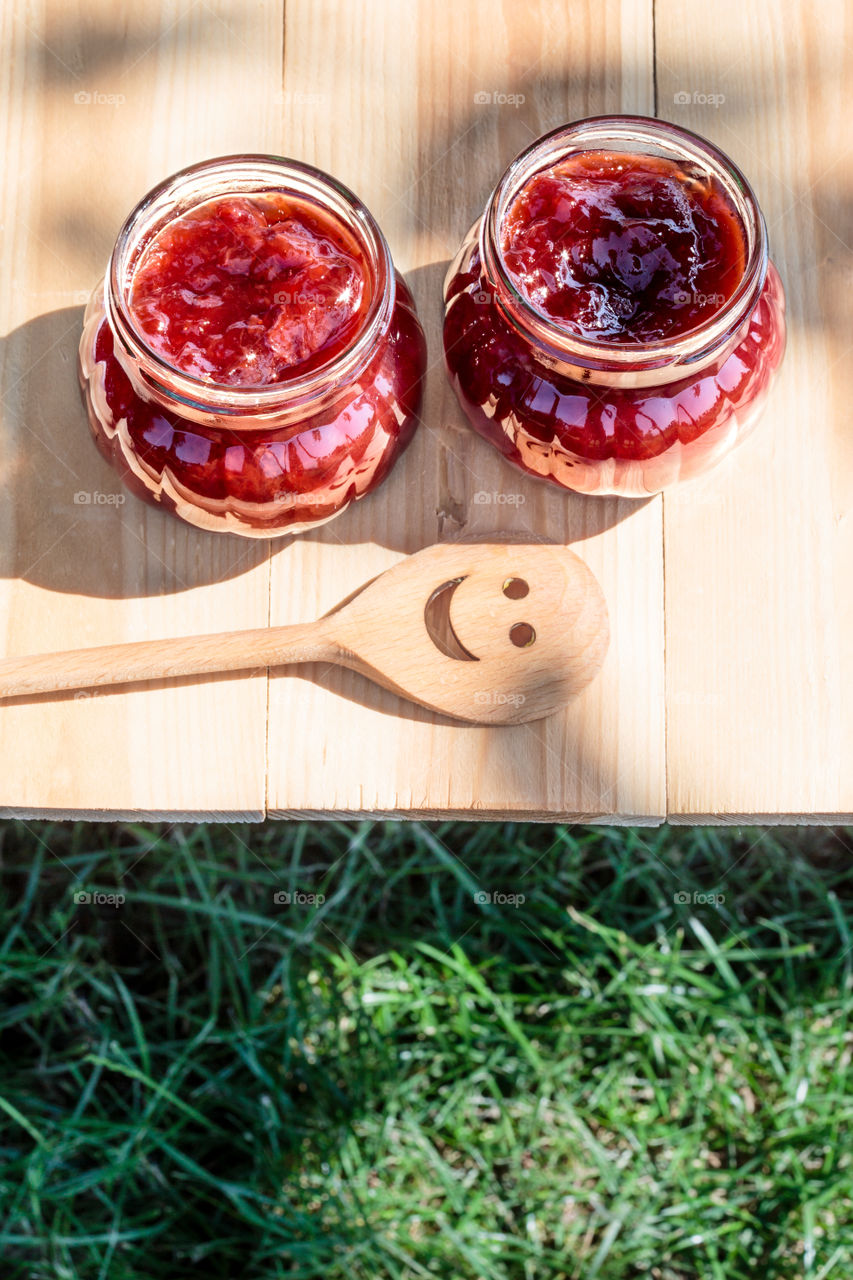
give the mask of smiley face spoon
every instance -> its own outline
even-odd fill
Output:
[[[317,661],[346,666],[410,700],[454,718],[481,724],[521,723],[555,713],[591,681],[603,662],[609,639],[607,611],[601,589],[588,567],[568,548],[548,544],[446,543],[425,548],[379,575],[342,606],[313,623],[157,641],[149,641],[9,659],[0,662],[0,698],[207,673],[246,670]]]

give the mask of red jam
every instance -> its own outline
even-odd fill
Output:
[[[389,261],[381,233],[365,209],[317,170],[272,157],[227,157],[184,171],[140,203],[119,235],[108,275],[109,310],[101,287],[95,290],[87,310],[79,350],[79,376],[90,424],[99,448],[137,495],[202,528],[262,538],[301,531],[327,521],[380,484],[415,433],[420,408],[427,350],[412,295]],[[164,225],[156,224],[163,192],[184,204],[201,187],[202,201]],[[274,189],[234,195],[233,176],[242,182],[256,175]],[[188,375],[204,385],[190,396],[180,380]],[[320,189],[317,199],[289,193],[294,190]],[[128,278],[123,290],[112,281]]]
[[[173,367],[194,377],[223,385],[244,386],[266,385],[304,374],[340,354],[352,343],[372,299],[369,277],[356,241],[338,221],[319,209],[284,193],[272,192],[210,200],[168,223],[146,248],[133,274],[128,308],[148,346]]]
[[[759,210],[745,197],[751,240],[736,204],[720,178],[691,176],[704,168],[698,162],[687,174],[674,159],[594,148],[535,169],[510,200],[499,223],[492,217],[502,189],[499,185],[487,214],[470,230],[445,280],[444,352],[449,376],[470,424],[520,470],[571,491],[642,497],[708,470],[748,433],[764,404],[785,347],[784,292],[772,262],[750,311],[750,293],[737,287],[759,268],[753,246],[761,230]],[[702,141],[662,122],[623,117],[639,139],[699,150]],[[566,127],[563,138],[607,132],[608,120]],[[534,144],[545,156],[561,139],[554,133]],[[706,170],[716,172],[725,158],[715,153]],[[713,342],[702,334],[708,321],[713,325]]]
[[[747,432],[763,404],[785,347],[784,297],[778,273],[770,263],[766,284],[739,344],[701,371],[664,385],[641,387],[605,387],[561,375],[538,359],[527,342],[491,307],[475,302],[471,296],[483,289],[477,248],[471,245],[469,267],[455,275],[448,288],[448,311],[443,334],[450,377],[472,426],[523,471],[579,492],[643,497],[708,470]]]
[[[521,293],[545,318],[582,337],[620,342],[650,342],[677,337],[705,322],[728,301],[744,275],[746,255],[744,228],[716,179],[691,177],[673,160],[655,156],[593,151],[574,154],[530,177],[508,207],[501,229],[501,248],[506,267]]]

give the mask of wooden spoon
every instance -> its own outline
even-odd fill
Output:
[[[246,670],[316,661],[342,665],[419,704],[458,719],[483,724],[519,723],[553,714],[590,682],[603,662],[609,636],[606,605],[598,582],[583,562],[568,548],[546,544],[442,543],[405,558],[369,583],[347,602],[314,623],[164,640],[112,645],[0,661],[0,698],[206,673]]]

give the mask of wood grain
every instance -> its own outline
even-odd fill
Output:
[[[0,135],[4,150],[0,292],[0,446],[7,498],[0,508],[0,644],[5,655],[312,620],[403,555],[434,542],[499,534],[571,543],[602,583],[612,619],[612,645],[601,675],[563,717],[510,729],[460,727],[370,687],[355,674],[319,668],[272,678],[259,674],[4,706],[0,712],[0,813],[244,817],[341,814],[553,818],[656,823],[669,811],[674,821],[834,821],[853,816],[853,436],[848,429],[853,259],[853,144],[840,123],[850,116],[853,17],[839,0],[697,6],[686,0],[655,0],[654,44],[651,0],[441,4],[436,0],[287,0],[235,1],[158,0],[117,9],[102,0],[12,0],[0,9]],[[139,195],[171,171],[208,155],[264,149],[317,163],[354,187],[375,213],[416,293],[432,358],[423,421],[413,445],[382,489],[321,532],[272,547],[205,535],[127,497],[91,443],[76,391],[74,361],[84,298],[103,270],[118,226]],[[447,384],[439,353],[443,270],[508,160],[536,136],[566,120],[605,111],[653,112],[655,72],[659,114],[711,137],[739,162],[755,184],[789,299],[789,352],[762,426],[717,473],[647,505],[560,495],[515,472],[467,427]]]
[[[276,552],[272,565],[271,617],[275,624],[304,620],[330,608],[362,581],[430,542],[499,532],[571,543],[596,575],[608,601],[614,634],[603,672],[566,714],[538,724],[496,729],[461,728],[374,691],[350,673],[316,669],[312,677],[282,673],[270,681],[268,810],[279,817],[306,813],[555,817],[654,822],[665,814],[664,767],[661,502],[595,501],[554,492],[512,470],[464,424],[441,365],[441,284],[446,265],[508,161],[536,136],[566,120],[601,111],[652,111],[651,3],[442,4],[433,0],[399,6],[388,1],[287,0],[283,133],[287,152],[331,171],[356,190],[376,216],[413,288],[427,333],[431,362],[423,420],[415,441],[384,487],[337,522]]]
[[[851,278],[853,271],[853,148],[845,122],[853,109],[853,14],[845,4],[771,0],[745,5],[729,0],[702,7],[685,0],[656,0],[656,41],[660,115],[709,136],[733,157],[752,181],[768,222],[771,250],[787,289],[789,334],[787,356],[761,426],[718,472],[665,496],[668,791],[670,814],[675,821],[838,821],[853,815],[853,442],[848,419],[853,390]]]
[[[75,361],[84,298],[103,272],[117,229],[138,197],[169,172],[206,156],[279,144],[276,93],[281,88],[282,4],[277,0],[241,7],[214,0],[195,6],[162,1],[118,8],[107,3],[20,3],[2,5],[0,120],[5,163],[2,188],[3,270],[0,274],[0,399],[5,490],[0,535],[0,630],[6,655],[36,653],[63,647],[267,624],[269,548],[197,532],[127,496],[90,439],[76,384]],[[264,811],[266,676],[248,677],[4,705],[0,718],[0,812],[7,814],[133,815],[260,818]]]

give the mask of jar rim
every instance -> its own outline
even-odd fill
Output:
[[[562,125],[535,140],[508,165],[489,198],[481,226],[481,258],[509,321],[535,340],[556,361],[570,357],[574,365],[603,370],[636,366],[638,359],[648,369],[706,358],[729,339],[755,306],[765,280],[769,258],[765,221],[751,186],[737,165],[710,141],[684,127],[641,115],[614,114],[589,117]],[[742,277],[733,293],[716,312],[696,326],[676,336],[652,341],[615,342],[609,339],[590,339],[563,327],[529,301],[516,284],[503,256],[500,233],[509,204],[528,179],[566,155],[591,150],[620,151],[620,144],[632,143],[634,153],[643,154],[643,143],[657,148],[665,155],[704,164],[720,182],[743,225],[747,240],[747,258]]]
[[[311,402],[341,380],[357,377],[371,357],[381,333],[390,320],[395,302],[395,273],[388,243],[370,211],[348,187],[321,169],[295,159],[260,153],[249,153],[211,158],[181,169],[155,186],[134,206],[119,230],[104,281],[104,300],[107,318],[115,336],[120,340],[141,382],[149,389],[189,411],[252,417]],[[371,300],[352,345],[301,375],[271,383],[235,386],[196,377],[176,367],[150,347],[127,306],[128,289],[137,263],[154,236],[174,218],[218,195],[259,193],[281,190],[313,202],[343,222],[359,242],[373,286]]]

